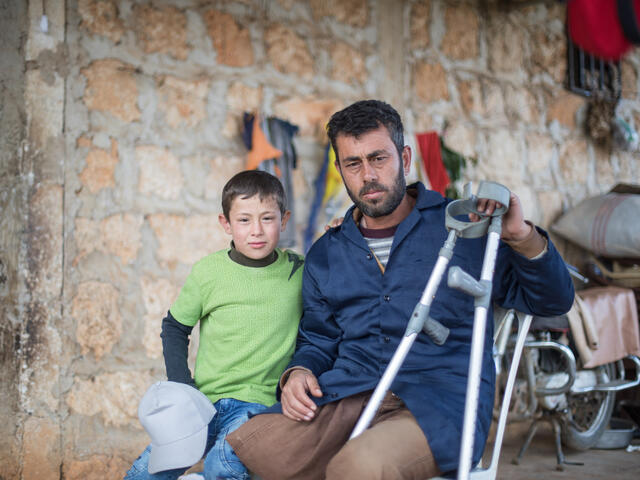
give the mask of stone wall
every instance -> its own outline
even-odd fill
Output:
[[[409,143],[417,131],[442,131],[449,147],[479,160],[465,171],[465,180],[493,179],[507,184],[522,198],[528,217],[544,226],[584,197],[609,190],[617,181],[640,182],[637,154],[597,146],[583,135],[586,100],[564,90],[565,51],[563,6],[556,2],[341,0],[247,0],[202,2],[197,0],[46,0],[9,8],[16,20],[2,36],[20,31],[1,60],[25,66],[10,74],[2,67],[3,105],[8,97],[25,98],[8,117],[17,134],[1,136],[2,164],[2,219],[0,272],[2,363],[0,367],[2,412],[19,420],[3,424],[0,439],[0,479],[118,479],[148,441],[135,416],[139,398],[153,381],[164,378],[159,325],[195,260],[229,243],[217,220],[222,185],[245,163],[246,150],[240,137],[242,112],[254,111],[283,118],[301,127],[295,141],[300,163],[294,175],[296,225],[300,244],[326,139],[323,127],[331,113],[355,100],[374,97],[392,102],[403,115]],[[634,53],[623,61],[623,105],[640,128],[639,55]]]

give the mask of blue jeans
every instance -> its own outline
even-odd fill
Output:
[[[266,409],[265,405],[245,402],[230,398],[224,398],[214,404],[217,411],[208,427],[208,435],[204,458],[204,469],[202,473],[206,480],[228,479],[241,480],[250,480],[250,475],[246,468],[237,457],[229,444],[225,441],[225,437],[231,432],[235,430],[248,420],[250,414],[255,414]],[[134,463],[123,480],[175,480],[186,471],[188,467],[149,474],[148,469],[149,457],[151,450],[150,444]]]

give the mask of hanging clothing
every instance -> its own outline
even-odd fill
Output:
[[[439,135],[435,131],[428,132],[415,135],[416,136],[425,169],[432,189],[444,196],[446,188],[451,182],[448,174],[442,160]]]
[[[244,126],[242,134],[243,142],[249,151],[246,165],[246,169],[258,169],[270,173],[279,178],[284,188],[287,199],[287,209],[291,211],[291,216],[285,230],[281,235],[278,246],[282,248],[295,246],[296,242],[295,215],[293,181],[293,170],[297,165],[297,155],[293,141],[293,137],[298,133],[298,127],[284,120],[275,117],[263,118],[246,111],[243,116],[243,122]]]

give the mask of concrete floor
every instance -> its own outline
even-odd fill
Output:
[[[584,465],[565,465],[563,471],[557,471],[556,454],[553,432],[550,424],[542,423],[518,466],[512,463],[522,445],[529,423],[512,423],[507,426],[500,459],[497,478],[501,480],[525,480],[538,479],[551,480],[560,479],[564,480],[571,479],[589,480],[594,479],[620,480],[625,479],[640,479],[640,450],[628,452],[624,449],[576,451],[563,448],[566,460],[573,462],[580,462]],[[631,443],[640,447],[640,438],[635,438]],[[488,444],[486,451],[490,454],[492,450],[492,444]]]

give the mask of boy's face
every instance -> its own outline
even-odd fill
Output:
[[[271,254],[276,247],[281,233],[285,228],[290,215],[289,210],[282,216],[276,200],[273,196],[260,200],[259,194],[248,198],[237,197],[232,201],[228,220],[223,214],[219,214],[219,221],[226,233],[232,236],[236,250],[249,258],[257,260],[264,258]]]

